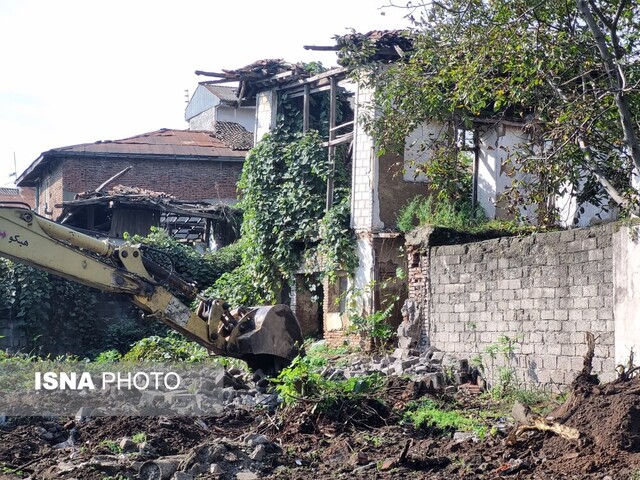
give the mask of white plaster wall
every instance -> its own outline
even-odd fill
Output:
[[[480,137],[480,146],[478,164],[478,183],[477,198],[479,205],[483,207],[488,218],[492,219],[496,218],[498,211],[496,207],[501,195],[511,183],[511,179],[506,174],[503,167],[510,155],[514,155],[526,140],[526,136],[519,127],[499,125],[484,132]],[[526,213],[532,214],[531,208]]]
[[[256,109],[253,107],[242,107],[239,109],[233,107],[223,106],[222,105],[217,107],[216,112],[217,121],[225,121],[238,123],[250,132],[254,132],[256,124]]]
[[[405,171],[403,175],[403,180],[411,182],[428,182],[427,177],[422,173],[416,175],[416,170],[419,165],[427,162],[432,157],[432,150],[430,147],[435,142],[442,138],[446,135],[445,127],[441,124],[433,123],[424,123],[412,132],[407,138],[405,142],[404,154],[405,164]]]
[[[596,206],[588,202],[579,205],[577,201],[573,187],[567,184],[565,195],[556,196],[555,203],[559,213],[561,227],[584,227],[617,219],[617,209],[611,205],[606,212],[602,207]]]
[[[613,236],[613,278],[614,286],[613,299],[614,303],[615,347],[615,365],[626,365],[632,348],[636,356],[636,365],[640,348],[640,227],[636,226],[632,227],[623,226]]]
[[[358,300],[361,307],[367,313],[371,313],[373,309],[373,292],[370,288],[374,280],[375,264],[375,254],[372,241],[369,235],[357,238],[357,255],[359,261],[353,279],[355,292],[360,292],[361,294]]]
[[[212,130],[212,127],[215,120],[215,109],[211,108],[189,119],[189,130]]]
[[[211,93],[207,88],[199,84],[185,109],[185,120],[189,122],[194,117],[217,106],[220,102],[219,98]]]
[[[254,139],[256,143],[267,133],[274,128],[276,124],[277,104],[277,93],[273,91],[265,91],[257,94],[256,102],[255,123],[254,131],[255,135]]]

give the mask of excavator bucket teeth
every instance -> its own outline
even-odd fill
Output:
[[[277,373],[291,362],[298,354],[303,343],[302,332],[298,321],[290,309],[285,305],[276,305],[272,306],[264,306],[253,309],[241,319],[228,341],[228,350],[231,355],[246,361],[252,370],[262,369],[264,373],[272,375]]]

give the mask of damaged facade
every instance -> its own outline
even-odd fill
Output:
[[[241,219],[240,213],[232,207],[222,204],[215,205],[204,202],[179,200],[164,192],[158,192],[137,188],[116,185],[106,191],[90,192],[76,195],[76,199],[62,204],[62,212],[59,218],[60,223],[83,230],[99,234],[112,239],[123,239],[125,234],[146,236],[153,227],[160,227],[177,241],[191,244],[203,250],[207,248],[213,250],[230,244],[238,238]]]
[[[323,313],[321,329],[325,338],[331,341],[342,341],[349,326],[343,302],[338,301],[348,289],[354,289],[361,294],[363,314],[378,311],[386,300],[382,296],[390,292],[399,294],[391,319],[392,326],[397,327],[402,319],[401,306],[407,295],[406,283],[395,278],[398,267],[407,268],[404,237],[397,229],[397,214],[407,202],[419,195],[426,196],[430,193],[428,179],[416,173],[415,165],[428,161],[433,152],[427,145],[442,136],[451,135],[459,141],[454,148],[467,152],[472,157],[473,179],[473,203],[483,208],[488,219],[503,219],[509,216],[502,194],[514,181],[506,165],[510,156],[516,153],[526,139],[524,122],[480,118],[472,127],[451,132],[448,126],[431,123],[422,124],[406,139],[403,154],[381,153],[372,137],[363,126],[365,120],[376,114],[373,108],[376,88],[353,80],[345,68],[340,67],[315,75],[306,72],[302,66],[277,60],[264,60],[237,70],[226,70],[220,73],[196,72],[216,79],[216,83],[237,82],[238,105],[244,102],[256,105],[256,141],[276,126],[280,98],[299,98],[304,130],[310,126],[309,105],[314,94],[328,91],[331,101],[329,116],[329,135],[325,143],[332,162],[336,144],[349,144],[351,177],[351,227],[357,238],[358,267],[352,276],[345,274],[332,284],[325,283],[323,291],[323,305],[309,307],[310,300],[302,290],[291,294],[291,305],[304,323],[308,310]],[[403,31],[374,31],[366,34],[339,38],[336,45],[325,47],[304,47],[311,50],[340,50],[344,41],[365,37],[379,66],[395,61],[412,47]],[[569,192],[565,197],[552,199],[560,209],[562,224],[569,226],[580,226],[609,220],[616,214],[591,205],[579,205]],[[334,112],[337,92],[349,92],[354,111],[353,120],[341,125],[336,124]],[[329,207],[332,185],[330,180],[327,185]],[[387,282],[385,292],[379,286]],[[528,211],[535,212],[535,206]]]
[[[60,217],[64,202],[73,201],[78,194],[94,190],[107,180],[130,166],[131,170],[117,180],[124,186],[165,192],[180,200],[199,201],[215,204],[234,204],[237,199],[236,185],[246,153],[249,147],[246,130],[236,123],[220,129],[216,136],[208,131],[161,130],[116,141],[103,141],[53,149],[43,153],[21,174],[16,183],[20,187],[31,187],[35,189],[35,212],[56,220]]]

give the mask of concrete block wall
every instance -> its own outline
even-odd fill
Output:
[[[415,244],[408,247],[409,277],[409,297],[419,302],[423,313],[422,346],[432,345],[448,352],[469,358],[478,357],[483,359],[488,374],[495,382],[500,366],[513,367],[520,383],[549,386],[570,384],[582,367],[583,356],[586,351],[585,332],[591,332],[597,337],[593,370],[605,381],[615,378],[615,360],[613,282],[614,273],[612,240],[617,226],[611,224],[602,226],[519,237],[510,237],[455,245]],[[513,353],[508,360],[500,354],[492,360],[486,349],[495,346],[505,346],[500,337],[514,340]]]

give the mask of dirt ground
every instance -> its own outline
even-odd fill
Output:
[[[145,417],[95,418],[80,423],[69,419],[16,418],[0,429],[0,479],[36,478],[97,479],[139,478],[140,465],[146,460],[197,451],[200,446],[223,440],[230,446],[251,434],[264,434],[269,440],[264,458],[251,464],[257,478],[325,479],[332,478],[376,478],[491,479],[495,478],[532,479],[640,479],[640,378],[604,385],[577,382],[569,403],[561,414],[564,425],[580,430],[580,439],[568,440],[553,433],[534,431],[522,433],[513,441],[508,441],[507,430],[479,441],[471,438],[454,440],[450,432],[415,430],[412,426],[398,422],[398,413],[408,402],[423,395],[417,385],[397,377],[387,387],[380,401],[361,405],[357,414],[347,408],[328,414],[317,414],[310,403],[275,412],[235,410],[218,417]],[[146,436],[145,446],[123,460],[124,454],[114,455],[106,443],[142,433]],[[477,396],[457,393],[455,400],[469,410],[482,408]],[[202,473],[197,478],[236,478],[238,468],[231,473]],[[238,449],[226,462],[240,462],[245,455]],[[72,436],[75,446],[68,448],[59,447]]]

